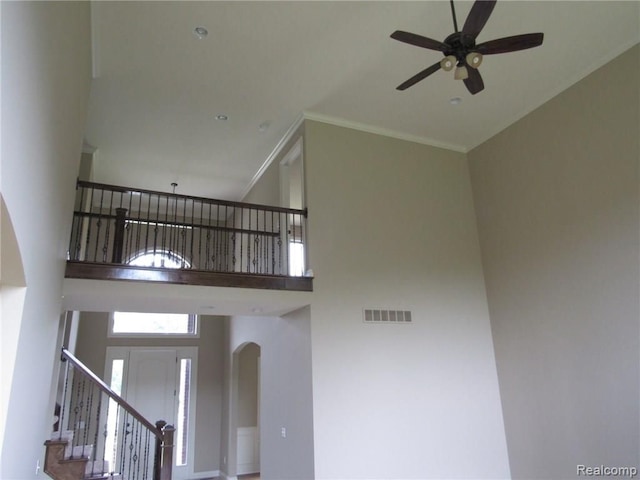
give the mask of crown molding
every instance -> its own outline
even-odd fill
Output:
[[[365,132],[397,139],[426,145],[462,153],[468,153],[469,149],[461,145],[456,145],[438,141],[427,137],[408,134],[393,130],[353,121],[309,111],[303,111],[303,119],[310,120]]]
[[[264,173],[281,152],[284,147],[292,139],[294,134],[305,120],[310,120],[369,133],[444,149],[461,153],[468,153],[469,149],[460,145],[455,145],[437,141],[427,137],[412,135],[393,130],[357,122],[350,121],[336,117],[321,114],[309,111],[303,111],[293,123],[254,175],[242,194],[241,199],[247,198],[246,197]]]
[[[303,123],[305,119],[303,114],[300,114],[281,139],[277,144],[270,154],[257,171],[243,192],[241,198],[244,199],[248,194],[271,164],[280,153],[286,144],[290,141],[297,130]]]

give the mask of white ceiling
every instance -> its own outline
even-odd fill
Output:
[[[132,281],[117,281],[65,278],[63,287],[62,310],[103,312],[118,311],[160,313],[189,313],[205,315],[217,315],[280,316],[310,304],[312,292],[215,287]]]
[[[95,181],[171,192],[171,182],[179,183],[177,193],[237,200],[242,198],[255,174],[288,130],[303,114],[307,117],[465,151],[472,149],[640,40],[640,3],[636,1],[500,1],[496,7],[477,42],[529,32],[545,32],[544,45],[535,49],[486,57],[480,69],[486,89],[473,97],[451,73],[440,71],[402,93],[394,87],[441,58],[441,54],[395,41],[388,37],[397,28],[441,40],[454,30],[448,1],[227,2],[92,2],[94,73],[86,142],[96,148]],[[463,24],[472,2],[456,1],[459,26]],[[206,26],[209,36],[201,41],[193,33],[195,26]],[[454,107],[448,100],[460,96],[462,103]],[[215,120],[218,114],[228,115],[228,121]],[[268,121],[266,132],[258,127]]]

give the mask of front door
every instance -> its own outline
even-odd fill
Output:
[[[170,349],[136,349],[130,351],[127,382],[125,399],[145,417],[153,423],[161,419],[171,425],[175,425],[177,380],[176,366],[177,362],[177,351]]]
[[[122,397],[145,418],[154,424],[160,419],[176,428],[174,444],[173,478],[177,480],[186,479],[193,468],[193,457],[189,446],[193,441],[193,419],[189,418],[189,412],[193,410],[192,399],[194,395],[195,365],[193,361],[197,356],[197,350],[192,347],[183,348],[123,347],[109,347],[107,351],[107,377],[112,379],[111,386],[117,393],[121,386]],[[120,386],[113,384],[114,380],[113,374],[119,362],[122,373],[119,378]],[[121,435],[118,441],[124,440]]]

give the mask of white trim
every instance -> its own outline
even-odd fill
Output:
[[[305,119],[304,115],[301,114],[294,122],[258,170],[243,192],[241,199],[244,199],[255,185],[267,169],[279,154],[286,144],[292,139],[294,134],[303,123]]]
[[[187,358],[191,359],[191,371],[189,401],[187,452],[187,464],[183,466],[176,466],[174,455],[173,466],[174,477],[180,477],[176,474],[177,470],[184,469],[186,475],[182,478],[191,479],[195,479],[195,474],[193,470],[195,465],[195,439],[197,399],[198,367],[198,354],[199,348],[195,346],[190,347],[179,347],[176,349],[178,354],[178,361]],[[177,388],[179,385],[179,377],[180,373],[178,367],[176,383]],[[177,416],[178,399],[176,396],[176,414]],[[173,454],[177,456],[177,451]],[[208,478],[206,477],[196,477],[199,478]],[[175,426],[177,433],[177,424]],[[173,443],[176,444],[175,438]]]
[[[196,314],[176,313],[172,315],[188,315],[194,318],[194,323],[195,333],[173,333],[137,332],[114,332],[115,313],[130,313],[153,314],[157,312],[124,312],[114,311],[109,313],[109,323],[107,335],[107,338],[125,338],[138,339],[142,338],[155,339],[167,339],[200,338],[200,315]],[[163,315],[166,313],[160,313]]]
[[[83,141],[82,152],[84,154],[88,154],[92,155],[96,153],[97,152],[97,148]]]
[[[172,462],[173,478],[182,478],[190,480],[205,479],[219,476],[219,471],[207,472],[193,472],[195,461],[195,437],[197,400],[198,366],[198,358],[199,346],[181,346],[177,345],[161,346],[144,346],[136,345],[132,346],[107,346],[105,357],[105,377],[110,383],[113,360],[118,359],[124,360],[124,365],[122,377],[121,397],[127,399],[127,385],[129,378],[130,353],[135,350],[174,350],[178,361],[184,358],[191,358],[191,376],[189,401],[188,450],[188,457],[187,464],[183,466],[175,466],[175,460],[176,450]],[[176,364],[175,388],[178,389],[179,379],[179,368]],[[176,395],[174,399],[174,410],[177,417],[178,400]]]
[[[468,149],[461,145],[456,145],[438,141],[434,139],[422,136],[408,134],[401,132],[371,125],[313,112],[305,111],[302,118],[310,120],[365,132],[411,142],[418,143],[462,153],[467,153]]]
[[[213,471],[209,471],[199,472],[193,473],[189,480],[207,480],[216,478],[221,476],[221,472],[219,470],[215,470]]]
[[[225,472],[220,472],[219,476],[224,480],[238,480],[236,476],[231,476],[229,475]]]

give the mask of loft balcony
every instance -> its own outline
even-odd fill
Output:
[[[159,282],[178,284],[302,291],[312,291],[312,280],[305,268],[307,210],[294,209],[211,199],[125,187],[78,181],[65,278]]]

